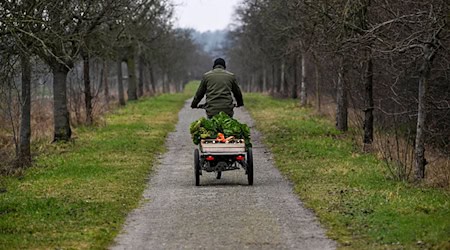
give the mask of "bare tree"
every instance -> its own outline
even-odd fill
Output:
[[[337,89],[336,94],[337,101],[336,120],[336,128],[341,131],[348,131],[348,109],[347,86],[345,78],[347,71],[345,63],[343,57],[341,57],[340,64],[338,71]]]
[[[4,52],[7,53],[6,58],[8,61],[10,56],[17,56],[20,58],[21,78],[21,101],[20,99],[21,106],[20,119],[19,138],[16,147],[16,162],[19,167],[26,167],[31,165],[31,148],[30,148],[31,132],[31,64],[30,60],[31,56],[29,50],[30,40],[24,35],[17,32],[17,29],[25,29],[29,28],[29,24],[25,24],[20,22],[15,22],[14,16],[20,13],[28,14],[32,5],[29,3],[20,3],[16,4],[8,3],[2,3],[0,6],[0,17],[2,21],[0,21],[0,42],[6,42],[4,46],[0,46],[0,52]],[[8,45],[7,41],[13,43]],[[5,77],[9,77],[7,73]]]
[[[403,1],[397,0],[388,2],[379,0],[333,1],[320,0],[314,1],[298,0],[294,1],[256,0],[245,0],[236,11],[237,19],[230,36],[231,44],[229,51],[230,61],[237,65],[235,71],[252,75],[257,75],[260,68],[259,62],[266,60],[271,67],[272,83],[271,93],[275,95],[286,95],[287,84],[290,84],[289,92],[296,91],[297,79],[300,80],[300,105],[306,104],[310,76],[309,57],[314,58],[316,87],[316,104],[319,110],[321,105],[319,92],[333,97],[336,105],[336,128],[345,132],[348,128],[349,104],[351,104],[354,115],[359,118],[360,111],[364,111],[360,121],[363,143],[369,146],[374,140],[374,130],[377,126],[381,129],[400,131],[397,135],[402,136],[404,140],[411,140],[408,134],[398,127],[403,127],[410,131],[414,130],[415,162],[415,180],[424,179],[426,161],[425,152],[428,143],[438,151],[448,155],[450,144],[448,134],[450,106],[448,99],[449,91],[445,84],[448,80],[448,71],[450,64],[448,49],[444,45],[450,42],[450,34],[448,24],[449,2],[442,0],[435,0],[424,2],[409,0]],[[301,77],[297,78],[296,69],[301,66]],[[298,56],[302,63],[289,59]],[[290,93],[289,97],[296,97],[295,93]]]
[[[30,146],[31,130],[31,70],[30,57],[25,54],[21,54],[21,60],[22,78],[21,76],[22,84],[21,92],[22,104],[20,130],[19,152],[18,157],[18,162],[20,166],[29,166],[31,163],[31,150]]]
[[[16,151],[17,162],[26,166],[31,162],[30,138],[32,133],[30,125],[39,119],[30,115],[32,97],[31,85],[37,85],[31,77],[37,75],[36,68],[43,67],[50,67],[53,93],[45,93],[45,98],[53,96],[53,141],[68,141],[71,137],[71,115],[79,123],[93,124],[93,113],[98,110],[96,105],[103,93],[108,104],[110,92],[108,78],[108,62],[117,59],[119,103],[125,106],[124,88],[122,76],[122,62],[128,62],[131,81],[130,98],[133,99],[133,81],[139,79],[138,94],[143,95],[144,76],[148,73],[153,93],[157,91],[158,78],[165,74],[167,79],[177,91],[181,90],[185,81],[197,74],[200,62],[190,63],[196,60],[203,60],[204,55],[192,41],[187,32],[172,28],[172,6],[169,0],[149,0],[141,1],[119,0],[69,1],[47,0],[43,1],[32,0],[28,1],[0,1],[0,69],[2,80],[0,91],[10,101],[0,100],[0,109],[5,108],[6,116],[10,121],[7,128],[2,127],[1,131],[7,131],[12,134]],[[134,58],[139,58],[139,75],[137,79],[134,68]],[[167,48],[161,49],[166,41],[170,41]],[[159,73],[158,68],[163,69],[163,74]],[[42,110],[37,110],[41,113],[47,113]],[[5,126],[2,118],[1,126]]]

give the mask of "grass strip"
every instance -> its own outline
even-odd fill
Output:
[[[195,86],[189,85],[183,94],[166,94],[133,102],[105,117],[106,125],[95,128],[82,127],[75,129],[75,142],[50,145],[44,154],[35,159],[35,166],[27,170],[22,177],[3,177],[2,181],[7,191],[0,194],[0,249],[105,249],[120,230],[127,214],[138,205],[152,167],[156,161],[156,157],[165,150],[164,144],[167,134],[173,130],[178,118],[178,113],[187,98],[192,97]]]
[[[314,115],[312,110],[299,108],[294,100],[279,100],[257,94],[246,94],[245,99],[247,108],[256,122],[257,129],[265,135],[264,140],[274,155],[277,167],[293,182],[295,191],[308,207],[314,210],[320,221],[328,230],[328,236],[338,241],[342,249],[413,249],[417,248],[436,249],[450,249],[450,194],[444,190],[420,187],[406,183],[389,180],[387,170],[382,161],[370,154],[362,154],[353,146],[351,141],[335,129],[329,120]]]

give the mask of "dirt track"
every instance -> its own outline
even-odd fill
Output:
[[[144,194],[142,205],[128,216],[123,232],[117,238],[111,249],[334,249],[337,245],[325,236],[313,213],[303,207],[302,203],[293,193],[291,185],[280,174],[274,166],[270,155],[261,143],[259,132],[252,129],[252,136],[255,172],[254,186],[247,186],[247,178],[243,171],[224,172],[221,180],[216,180],[214,174],[203,173],[200,187],[194,186],[193,152],[195,148],[190,139],[188,129],[191,122],[204,115],[204,110],[190,110],[187,103],[180,113],[176,131],[170,134],[167,140],[168,152],[161,157],[161,161],[155,172],[150,178],[149,185]],[[235,118],[252,126],[253,122],[247,112],[237,108]]]

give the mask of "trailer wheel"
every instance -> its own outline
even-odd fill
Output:
[[[247,173],[248,183],[249,185],[253,185],[253,178],[254,180],[253,173],[253,161],[252,148],[248,148],[247,153]]]
[[[195,180],[195,184],[196,186],[200,186],[200,160],[199,151],[200,150],[196,149],[194,151],[194,164]]]

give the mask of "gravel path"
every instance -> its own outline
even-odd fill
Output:
[[[128,216],[123,232],[119,235],[111,249],[334,249],[337,245],[325,236],[313,213],[303,207],[302,203],[295,195],[290,184],[280,174],[274,166],[271,156],[261,143],[260,134],[252,128],[252,135],[254,162],[254,186],[247,186],[247,179],[243,170],[224,172],[218,181],[213,173],[203,173],[200,187],[195,187],[193,164],[193,151],[195,147],[191,141],[188,129],[191,122],[205,115],[203,110],[193,110],[189,108],[190,100],[180,112],[176,131],[171,133],[167,139],[168,152],[161,157],[160,163],[150,180],[149,185],[144,194],[142,205]],[[235,118],[252,127],[253,121],[245,110],[236,109]]]

